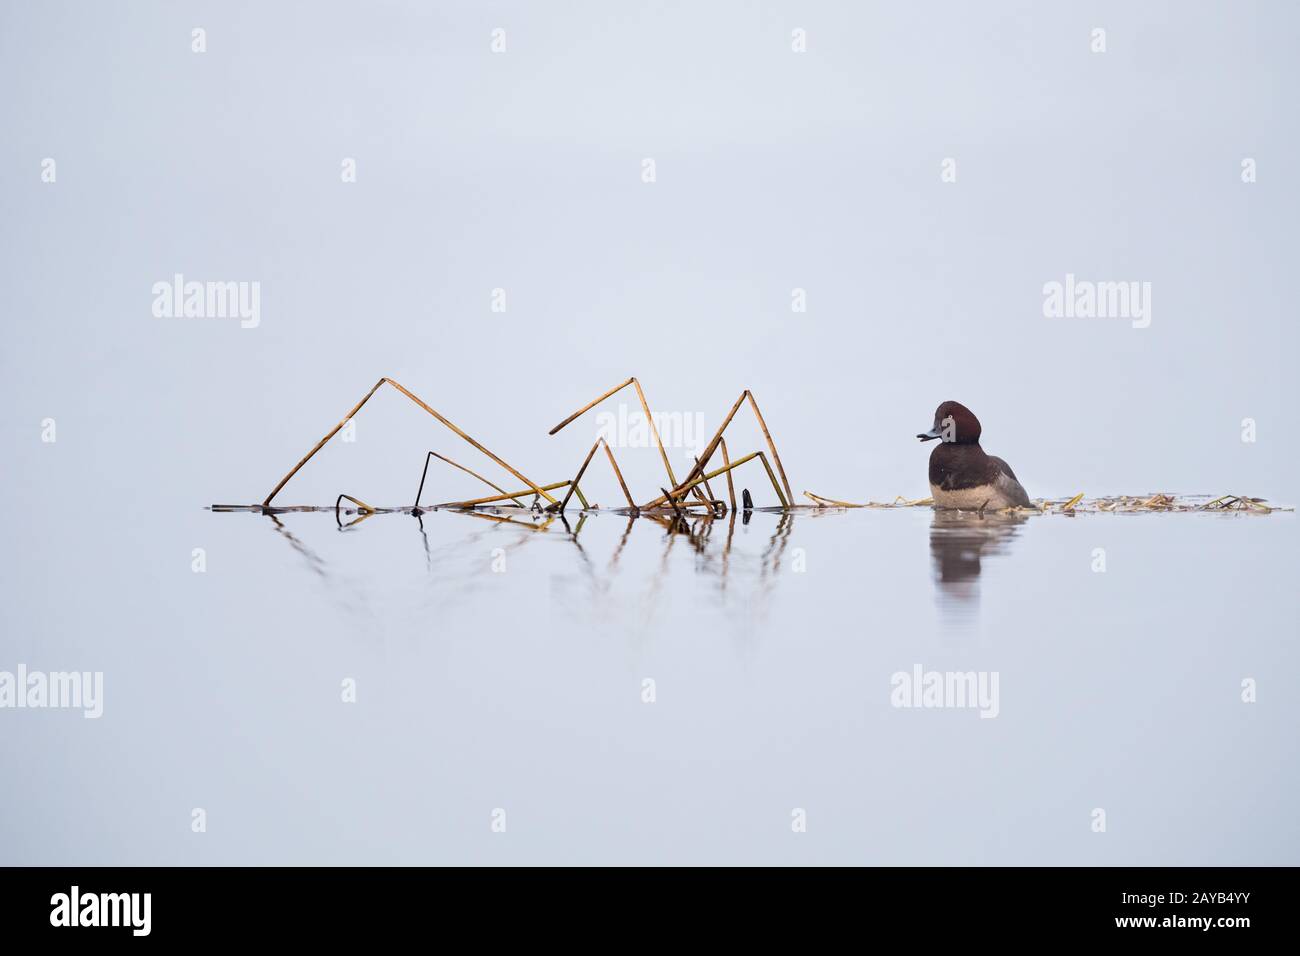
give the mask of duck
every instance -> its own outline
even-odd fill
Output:
[[[980,511],[1032,506],[1028,495],[1005,460],[988,454],[980,447],[981,423],[969,409],[956,401],[944,401],[935,410],[932,429],[915,436],[922,442],[940,439],[929,458],[929,481],[934,508]]]

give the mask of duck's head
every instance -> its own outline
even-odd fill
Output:
[[[963,405],[954,401],[944,401],[935,411],[932,430],[916,435],[923,442],[935,439],[941,439],[946,442],[971,444],[978,443],[981,432],[981,425],[973,413]]]

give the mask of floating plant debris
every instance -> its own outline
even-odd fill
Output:
[[[707,519],[738,511],[732,471],[758,459],[781,506],[755,509],[748,488],[742,491],[742,510],[777,511],[932,507],[931,498],[856,503],[805,492],[812,505],[796,504],[781,458],[752,391],[744,389],[688,472],[679,482],[672,468],[640,382],[633,376],[587,403],[550,430],[552,436],[625,387],[633,386],[669,481],[658,496],[638,506],[607,441],[598,437],[572,478],[538,485],[396,381],[387,377],[380,379],[326,435],[275,485],[260,505],[211,505],[212,511],[272,514],[294,512],[333,511],[337,519],[343,514],[358,516],[351,526],[376,514],[402,512],[418,516],[432,510],[491,511],[487,516],[506,521],[505,511],[550,515],[563,514],[573,496],[577,497],[583,512],[603,510],[589,504],[579,485],[597,451],[603,449],[626,502],[626,508],[602,509],[635,517],[643,515],[661,520]],[[350,494],[340,494],[332,507],[273,505],[273,501],[294,476],[350,421],[379,389],[387,383],[527,487],[510,492],[475,471],[433,450],[426,454],[414,504],[400,507],[375,507]],[[1241,512],[1257,514],[1294,510],[1268,505],[1264,499],[1239,495],[1177,497],[1163,492],[1145,496],[1112,496],[1086,500],[1081,492],[1069,499],[1039,501],[1034,507],[1005,509],[1022,513],[1036,513]],[[477,479],[496,493],[485,497],[420,506],[432,462],[435,458]],[[723,435],[744,403],[748,402],[767,446],[732,461]],[[709,481],[726,475],[728,501],[715,497]],[[715,452],[720,452],[722,466],[707,470]],[[560,500],[551,494],[566,489]],[[355,507],[343,508],[345,499]]]
[[[1178,496],[1165,493],[1137,496],[1108,496],[1086,499],[1082,492],[1068,499],[1041,499],[1034,506],[1002,509],[1002,513],[1036,514],[1048,512],[1066,514],[1091,513],[1214,512],[1242,512],[1260,514],[1275,512],[1292,512],[1294,508],[1266,504],[1266,499],[1235,495],[1223,495],[1213,499],[1207,495]],[[804,495],[814,502],[816,508],[867,508],[882,509],[932,507],[933,501],[929,498],[910,500],[899,497],[888,503],[876,502],[854,503],[827,498],[805,491]]]

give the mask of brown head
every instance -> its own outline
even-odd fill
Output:
[[[967,444],[978,444],[981,432],[980,422],[969,409],[955,401],[944,401],[935,411],[933,427],[930,431],[916,435],[923,442],[939,438],[947,442]]]

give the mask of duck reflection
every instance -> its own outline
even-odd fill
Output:
[[[978,582],[984,558],[1007,553],[1028,516],[1017,513],[987,513],[982,516],[973,512],[938,509],[934,511],[930,540],[939,604],[960,610],[972,610],[978,606],[979,594]]]

